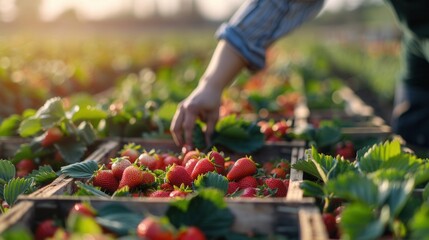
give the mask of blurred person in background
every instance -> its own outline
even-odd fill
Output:
[[[206,123],[205,135],[207,143],[210,144],[210,137],[219,118],[219,112],[222,92],[235,78],[242,70],[247,69],[255,72],[264,68],[267,49],[277,40],[286,35],[306,21],[315,17],[323,7],[324,0],[247,0],[228,22],[221,25],[215,34],[219,40],[208,66],[200,80],[198,85],[189,96],[179,104],[170,127],[175,142],[179,145],[187,144],[192,146],[192,132],[197,119]],[[402,45],[402,67],[401,80],[397,85],[392,121],[392,127],[394,132],[402,137],[410,146],[421,147],[429,147],[429,0],[385,0],[392,8],[396,15],[403,34]]]

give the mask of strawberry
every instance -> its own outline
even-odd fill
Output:
[[[169,183],[162,183],[160,186],[161,190],[167,191],[170,192],[174,190],[174,187]]]
[[[344,141],[346,142],[341,142],[336,144],[335,149],[335,155],[340,156],[350,161],[354,161],[354,160],[356,156],[356,151],[354,145],[351,141]]]
[[[183,184],[186,186],[191,186],[193,181],[193,180],[190,175],[183,166],[173,164],[167,171],[166,176],[166,177],[169,183],[175,186],[179,186]]]
[[[50,238],[54,236],[55,234],[55,233],[59,227],[55,224],[54,220],[50,219],[47,219],[38,224],[35,233],[35,240],[42,240]]]
[[[251,176],[246,176],[238,181],[238,184],[240,189],[244,189],[250,187],[256,188],[258,185],[258,183],[255,177]]]
[[[287,161],[281,160],[283,161],[280,161],[277,165],[277,167],[282,168],[287,172],[290,172],[290,163]]]
[[[175,164],[179,165],[181,164],[180,160],[177,156],[169,154],[163,157],[163,164],[165,167]]]
[[[37,166],[33,160],[31,159],[23,159],[17,163],[15,167],[16,167],[16,173],[17,177],[24,177],[31,173],[31,172],[37,168]]]
[[[149,170],[153,171],[158,169],[162,169],[163,165],[163,162],[162,162],[157,154],[151,151],[152,152],[148,152],[144,151],[138,158],[138,164],[139,162],[140,166],[144,166],[148,168]]]
[[[45,132],[43,135],[43,137],[41,143],[42,147],[48,147],[59,141],[63,138],[64,135],[60,128],[56,127],[52,127],[45,131]]]
[[[277,168],[272,169],[270,173],[273,177],[278,178],[285,179],[287,174],[285,170],[284,169],[280,167],[275,167]]]
[[[119,183],[112,171],[113,170],[98,170],[94,175],[94,176],[92,181],[94,186],[99,187],[104,191],[111,193],[115,192],[118,189]]]
[[[91,217],[95,217],[96,215],[96,211],[92,206],[87,203],[83,203],[85,202],[81,203],[76,203],[74,204],[72,209],[70,210],[70,214],[79,214]]]
[[[160,198],[169,197],[170,193],[169,191],[161,190],[157,190],[149,194],[149,198],[150,197]]]
[[[231,160],[229,161],[225,161],[224,168],[224,173],[227,174],[231,169],[235,162],[236,161]]]
[[[239,188],[239,184],[236,182],[230,182],[229,181],[228,186],[227,194],[232,194],[238,190]]]
[[[131,161],[125,157],[121,157],[110,160],[112,163],[111,168],[113,173],[115,177],[119,180],[122,178],[123,172],[128,166],[132,165]]]
[[[258,125],[260,128],[261,133],[263,133],[266,139],[270,138],[273,134],[274,132],[272,128],[272,124],[270,122],[264,121],[263,120],[258,122]]]
[[[252,187],[247,187],[249,188],[245,188],[241,194],[240,197],[256,197],[257,195],[257,189]]]
[[[223,155],[215,150],[211,150],[207,155],[209,159],[213,160],[215,167],[216,172],[223,175],[225,170],[225,159]]]
[[[189,226],[180,229],[178,234],[176,238],[178,240],[206,240],[206,238],[202,230],[197,227],[193,226]]]
[[[200,158],[201,154],[198,150],[190,150],[192,151],[188,151],[183,157],[182,164],[182,166],[185,166],[188,161],[193,158],[198,159]]]
[[[247,157],[243,157],[243,158],[238,159],[234,164],[229,172],[228,171],[227,178],[229,181],[238,180],[244,177],[252,175],[256,173],[257,169],[256,165],[253,160]]]
[[[281,179],[275,178],[267,178],[266,180],[265,178],[265,183],[270,190],[275,191],[274,197],[285,197],[287,194],[287,189],[284,184],[284,183]]]
[[[337,232],[338,232],[338,228],[334,214],[330,213],[323,213],[322,216],[323,221],[325,225],[327,231],[330,238],[336,238]]]
[[[265,173],[268,174],[270,174],[271,170],[275,167],[274,166],[273,162],[264,162],[262,166],[262,169],[263,167]]]
[[[127,157],[130,162],[133,163],[136,161],[140,154],[139,150],[141,146],[134,143],[130,143],[126,145],[125,145],[121,151],[120,152],[120,156],[123,157]]]
[[[197,162],[192,172],[191,177],[191,178],[195,180],[199,175],[202,175],[208,172],[215,171],[215,167],[213,163],[207,158],[203,158]]]
[[[178,198],[182,198],[186,197],[189,193],[190,192],[183,189],[177,188],[179,189],[176,189],[169,193],[169,197],[173,198],[178,197]]]
[[[125,187],[123,186],[127,186],[131,189],[132,189],[142,184],[144,180],[144,175],[142,170],[138,167],[134,165],[131,165],[124,170],[123,175],[120,181],[119,185],[119,189]]]
[[[153,185],[151,184],[155,183],[155,175],[152,173],[148,171],[143,171],[142,174],[143,175],[143,179],[142,184],[145,185]]]
[[[199,160],[197,159],[191,159],[186,163],[185,167],[186,171],[190,174],[188,175],[192,175],[192,172],[194,169]]]
[[[286,135],[287,131],[289,128],[289,126],[287,122],[285,121],[280,121],[273,124],[272,129],[275,135],[281,137],[285,135]]]
[[[151,240],[174,240],[175,230],[173,226],[167,219],[153,216],[149,216],[145,218],[138,224],[137,229],[137,236],[140,238]]]

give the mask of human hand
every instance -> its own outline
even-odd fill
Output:
[[[185,144],[191,146],[193,145],[192,138],[193,130],[198,119],[206,123],[205,136],[206,145],[210,145],[210,138],[214,131],[215,126],[219,118],[219,111],[221,94],[221,90],[216,90],[216,88],[212,88],[206,84],[200,84],[188,97],[179,104],[172,121],[170,129],[174,140],[177,145],[181,146]]]

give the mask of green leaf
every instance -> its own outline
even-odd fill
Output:
[[[378,217],[373,208],[367,205],[361,204],[351,204],[346,207],[342,213],[341,218],[340,227],[343,239],[377,239],[383,235],[385,228],[389,215],[387,207],[383,209]]]
[[[386,202],[390,208],[390,211],[392,218],[397,216],[400,212],[406,203],[412,192],[414,188],[414,178],[409,178],[411,179],[407,179],[400,182],[389,182],[388,186],[389,190],[389,195]]]
[[[207,188],[202,190],[195,196],[188,200],[189,204],[184,204],[182,200],[180,205],[172,204],[167,211],[166,215],[174,226],[178,228],[183,225],[189,226],[193,225],[199,227],[209,239],[224,236],[228,233],[234,221],[234,216],[230,210],[228,209],[224,200],[224,193],[216,189],[211,189]]]
[[[95,142],[97,135],[96,137],[96,132],[91,124],[87,122],[82,122],[78,127],[78,134],[80,141],[84,142],[85,145],[89,145]]]
[[[304,181],[300,183],[300,188],[304,191],[304,195],[307,196],[311,197],[322,198],[326,197],[326,194],[323,187],[315,182],[307,180],[304,180]]]
[[[421,239],[428,239],[429,233],[429,203],[425,202],[414,216],[410,223],[410,230],[411,234],[410,235],[410,239],[420,240]]]
[[[382,167],[384,161],[387,161],[392,158],[401,154],[401,148],[400,144],[398,140],[392,140],[391,142],[387,141],[381,144],[376,144],[371,147],[365,154],[357,159],[359,163],[359,168],[364,172],[368,173],[376,171]]]
[[[78,122],[88,120],[95,121],[93,120],[99,121],[99,120],[107,118],[108,114],[104,111],[100,109],[93,107],[94,106],[78,107],[76,106],[72,111],[72,115],[71,120],[74,122]]]
[[[297,170],[303,171],[303,172],[311,175],[315,177],[320,180],[322,180],[322,178],[316,166],[317,163],[311,160],[312,159],[313,159],[312,155],[318,154],[316,148],[312,146],[312,149],[307,149],[305,152],[305,159],[300,159],[294,164],[291,167]]]
[[[77,187],[85,191],[87,194],[95,196],[102,198],[111,198],[111,196],[98,189],[95,187],[94,186],[83,183],[81,181],[77,181],[74,183],[78,186]]]
[[[26,193],[31,189],[31,186],[33,182],[33,179],[15,178],[10,180],[9,181],[4,187],[4,191],[3,196],[4,194],[4,199],[10,206],[14,205],[19,195]]]
[[[29,178],[33,178],[36,184],[41,185],[49,183],[56,179],[58,176],[56,172],[54,171],[53,170],[51,166],[47,165],[44,165],[39,167],[39,169],[35,170],[34,170],[26,177]]]
[[[214,188],[218,189],[226,194],[228,189],[228,181],[226,177],[217,173],[213,172],[209,172],[205,174],[198,176],[198,178],[194,181],[194,185],[197,189],[210,188]]]
[[[72,178],[85,179],[91,178],[94,173],[98,170],[98,165],[95,161],[91,160],[90,160],[88,161],[87,161],[76,163],[61,167],[61,173]]]
[[[20,160],[28,158],[29,159],[34,159],[32,158],[36,155],[33,152],[32,148],[30,144],[24,143],[25,144],[21,144],[15,153],[13,160],[14,162],[18,162]]]
[[[31,234],[31,230],[26,227],[19,225],[21,226],[14,226],[8,229],[1,234],[0,237],[1,240],[17,240],[15,239],[24,240],[33,240],[34,238],[32,232]]]
[[[125,186],[117,190],[112,194],[112,198],[119,197],[121,197],[130,196],[129,187],[127,186]]]
[[[104,231],[96,221],[95,218],[81,214],[72,213],[67,217],[66,224],[66,230],[74,234],[84,236],[84,234],[100,234]]]
[[[21,120],[22,122],[22,118],[21,116],[16,114],[12,114],[12,115],[8,117],[1,122],[0,129],[0,136],[15,136],[18,134],[17,130],[19,127]]]
[[[70,137],[59,142],[54,145],[64,159],[65,162],[71,164],[81,161],[84,155],[87,150],[87,146],[83,141],[79,141]]]
[[[314,141],[316,142],[317,147],[324,147],[333,145],[341,140],[341,129],[337,127],[329,126],[321,126],[320,128],[316,130],[316,133]]]
[[[32,117],[30,118],[24,119],[20,124],[18,131],[21,137],[29,137],[33,136],[39,132],[42,131],[42,126],[40,120],[40,119]]]
[[[108,204],[99,209],[98,210],[98,215],[96,219],[99,224],[115,233],[119,236],[124,236],[130,234],[130,229],[135,230],[140,222],[144,219],[144,215],[134,210],[129,209],[125,205],[112,203],[113,204]]]
[[[12,162],[11,162],[8,160],[0,160],[0,185],[4,184],[15,177],[16,171],[15,167]]]
[[[44,105],[37,111],[35,116],[34,117],[34,118],[40,119],[40,123],[43,129],[48,129],[56,125],[61,121],[66,118],[66,114],[63,105],[61,98],[57,97],[55,97],[46,101]]]
[[[422,197],[424,201],[428,201],[429,203],[429,183],[427,183],[424,188],[423,190]]]
[[[424,184],[429,182],[429,162],[424,162],[426,163],[423,163],[419,166],[414,175],[415,175],[415,179],[416,185]]]

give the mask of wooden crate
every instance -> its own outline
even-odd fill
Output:
[[[306,240],[323,239],[328,239],[324,224],[318,209],[311,204],[300,202],[285,202],[274,199],[249,199],[243,200],[227,199],[226,203],[236,218],[233,225],[233,231],[240,233],[276,234],[287,237],[287,239],[302,239]],[[63,219],[68,213],[73,205],[78,202],[85,201],[89,201],[96,209],[112,203],[118,203],[123,204],[130,208],[140,212],[147,212],[154,215],[160,216],[165,213],[169,205],[169,201],[164,199],[142,199],[138,198],[128,199],[102,199],[87,197],[74,198],[70,197],[54,197],[49,198],[28,198],[19,202],[16,208],[11,209],[8,213],[0,216],[0,234],[14,227],[25,227],[34,231],[37,223],[45,219],[55,216]]]

